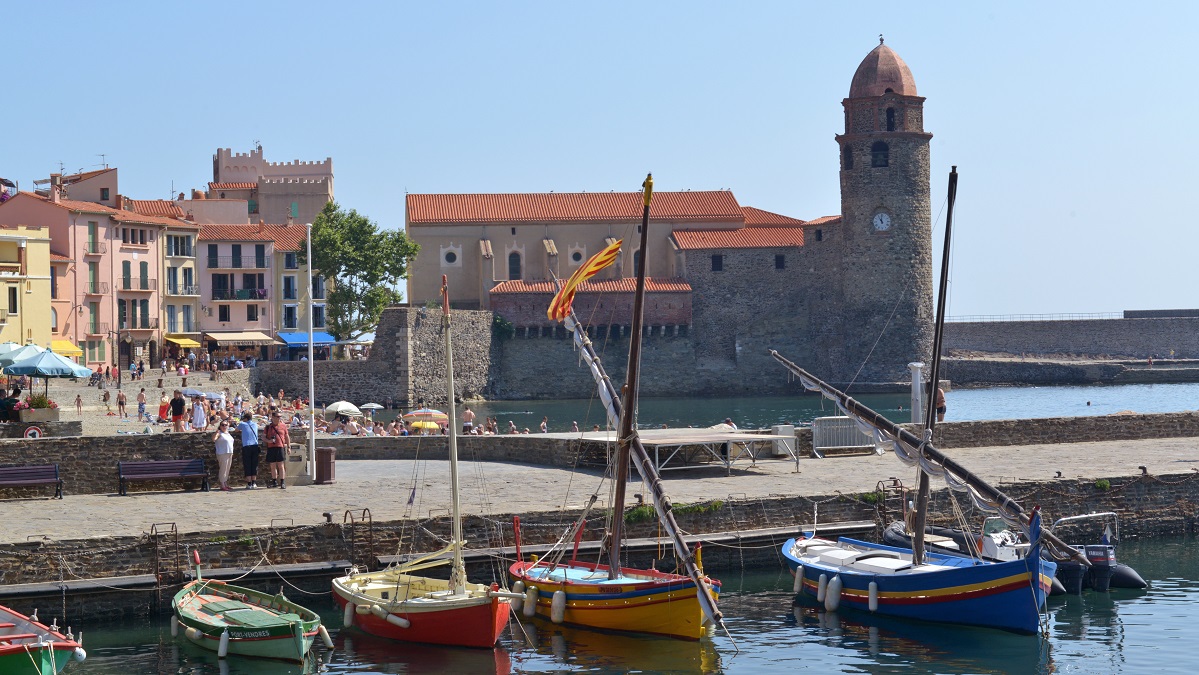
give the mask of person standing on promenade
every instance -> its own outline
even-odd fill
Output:
[[[117,399],[118,417],[123,419],[127,417],[126,404],[127,398],[123,390],[120,390],[117,395]]]
[[[476,414],[471,410],[469,406],[464,406],[464,410],[462,414],[463,425],[462,430],[464,434],[470,434],[473,430]]]
[[[275,487],[277,482],[278,488],[286,489],[286,470],[285,465],[287,449],[290,445],[290,438],[287,426],[282,420],[280,412],[276,410],[271,413],[270,422],[265,432],[267,447],[266,459],[270,471],[271,479],[270,487]]]
[[[173,397],[170,402],[170,410],[173,432],[184,432],[184,412],[186,403],[180,390],[173,391]]]
[[[221,491],[232,491],[228,485],[233,449],[233,439],[229,431],[229,425],[227,421],[222,421],[213,437],[218,465],[218,479]]]
[[[140,389],[140,391],[136,398],[137,404],[137,421],[140,423],[144,417],[147,422],[151,422],[152,421],[150,417],[146,412],[146,406],[147,400],[144,387]]]
[[[248,411],[242,414],[241,421],[238,425],[242,448],[243,467],[248,489],[257,489],[256,479],[258,466],[260,457],[259,430],[253,419],[252,414]]]
[[[945,394],[942,388],[938,387],[936,393],[936,406],[937,422],[943,422],[947,410]]]

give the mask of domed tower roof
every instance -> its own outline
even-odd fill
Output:
[[[917,92],[913,76],[905,62],[890,48],[885,45],[880,36],[880,44],[867,55],[858,67],[852,80],[849,98],[876,97],[889,92],[909,96],[916,96]]]

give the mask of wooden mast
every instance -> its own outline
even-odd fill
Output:
[[[958,177],[955,165],[949,175],[947,215],[934,333],[933,349],[932,353],[925,427],[927,436],[930,440],[936,424],[936,407],[945,312],[947,301],[947,291],[952,229],[952,224]],[[924,543],[930,487],[930,477],[922,468],[919,473],[916,509],[913,521],[912,543],[913,561],[915,565],[923,564],[925,551]]]
[[[636,408],[638,382],[640,365],[645,286],[646,280],[645,268],[647,263],[648,223],[653,186],[652,172],[643,183],[643,210],[636,270],[636,283],[626,381],[622,391],[622,403],[618,433],[618,445],[613,474],[615,486],[608,552],[609,566],[608,576],[611,581],[620,577],[620,557],[626,487],[630,457],[630,447],[634,432],[633,414]]]
[[[456,409],[452,354],[451,319],[447,276],[443,274],[442,292],[442,327],[444,339],[447,397],[448,434],[447,438],[451,477],[453,565],[450,576],[450,585],[455,595],[465,595],[466,574],[464,567],[458,459],[456,440]]]

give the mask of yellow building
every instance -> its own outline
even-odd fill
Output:
[[[54,322],[51,298],[50,239],[48,229],[40,226],[4,225],[0,227],[0,342],[32,343],[44,347],[51,347],[52,327]]]

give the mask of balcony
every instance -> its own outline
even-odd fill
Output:
[[[87,241],[85,244],[85,255],[103,255],[107,253],[107,246],[105,242],[99,241]]]
[[[109,332],[109,323],[104,323],[95,322],[87,324],[86,328],[86,333],[89,335],[107,335]]]
[[[152,278],[136,277],[124,277],[119,283],[118,290],[122,291],[141,292],[150,292],[157,291],[157,280]]]
[[[270,265],[270,261],[269,257],[246,256],[207,256],[207,269],[269,269]]]
[[[109,284],[106,282],[87,282],[85,285],[85,294],[90,295],[109,295]]]
[[[268,289],[262,288],[251,288],[247,289],[213,289],[211,293],[211,299],[215,301],[223,301],[238,300],[255,301],[268,299],[269,294]]]
[[[166,294],[172,296],[199,296],[200,294],[198,285],[172,285],[168,284]]]
[[[120,326],[119,330],[156,330],[159,326],[159,319],[156,317],[138,317],[135,321],[131,322],[127,320],[120,322]]]

